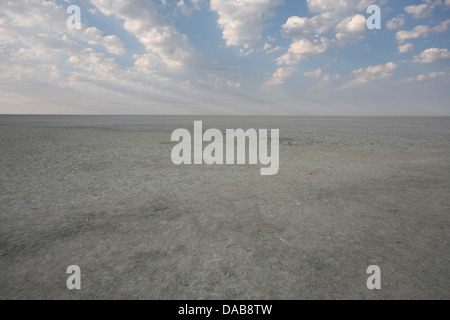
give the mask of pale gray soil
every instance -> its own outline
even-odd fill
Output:
[[[34,117],[0,116],[0,299],[122,298],[167,299],[450,299],[450,118],[268,118],[194,117]],[[203,120],[204,128],[280,128],[280,173],[275,176],[259,176],[259,166],[174,166],[170,159],[172,131],[179,127],[192,129],[194,120]],[[372,264],[380,266],[382,273],[382,290],[370,292],[366,286],[366,268]],[[66,287],[68,265],[79,265],[82,271],[82,290],[70,292]]]

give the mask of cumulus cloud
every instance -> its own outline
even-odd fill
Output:
[[[419,82],[429,79],[432,79],[440,76],[444,76],[448,74],[444,71],[440,71],[442,72],[434,72],[426,74],[421,74],[415,77],[411,77],[403,80],[399,83]]]
[[[414,57],[413,61],[415,62],[422,63],[431,63],[439,61],[444,60],[450,59],[450,52],[446,49],[434,48],[430,48],[425,50],[419,55]]]
[[[282,33],[284,37],[296,38],[307,37],[311,35],[318,35],[323,33],[331,29],[333,25],[333,21],[326,19],[325,15],[317,15],[311,18],[294,16],[290,17],[282,27]]]
[[[227,82],[227,86],[233,88],[240,88],[241,86],[242,85],[238,82],[232,81],[233,80],[228,80]]]
[[[405,53],[413,49],[414,47],[414,45],[410,43],[406,44],[398,46],[398,50],[400,54]]]
[[[322,69],[320,68],[317,69],[311,72],[306,72],[303,74],[307,77],[319,78],[322,74]]]
[[[0,45],[10,46],[6,59],[24,74],[34,72],[44,82],[49,80],[41,73],[45,68],[52,70],[50,79],[54,81],[59,78],[60,84],[64,82],[63,76],[68,74],[61,71],[61,65],[65,63],[66,56],[74,56],[83,54],[92,49],[86,47],[82,42],[95,46],[103,46],[110,53],[118,55],[125,53],[124,43],[115,35],[104,36],[102,31],[94,27],[90,28],[84,27],[80,30],[69,30],[64,23],[67,18],[66,9],[52,1],[41,1],[26,0],[22,1],[6,1],[2,3],[0,21]],[[42,71],[35,67],[30,67],[30,60],[41,65]],[[106,56],[100,61],[106,65],[110,65],[111,60]],[[89,72],[91,68],[87,68],[83,70]],[[99,78],[102,72],[98,73]],[[27,67],[28,71],[24,73]]]
[[[431,31],[436,33],[440,33],[446,31],[447,31],[450,26],[450,19],[447,19],[440,24],[432,28]]]
[[[272,15],[272,9],[281,4],[284,0],[211,0],[210,5],[211,10],[217,12],[218,18],[217,22],[223,33],[223,38],[226,42],[226,46],[242,46],[247,49],[259,42],[262,38],[261,36],[264,26],[264,22],[266,18]]]
[[[266,81],[263,85],[263,87],[267,87],[280,85],[284,83],[286,79],[290,77],[295,73],[296,69],[291,67],[286,68],[282,67],[276,70],[276,71],[272,76],[270,80]]]
[[[116,73],[116,75],[122,72],[119,66],[116,64],[115,59],[107,57],[105,54],[96,52],[89,48],[87,48],[82,50],[79,54],[71,56],[67,61],[72,67],[80,69],[96,75],[97,78],[108,79],[117,78],[112,74]]]
[[[286,53],[276,59],[277,65],[294,65],[311,55],[323,53],[335,42],[343,45],[364,39],[367,18],[360,14],[355,14],[355,12],[365,11],[369,5],[376,4],[378,1],[362,0],[306,0],[309,12],[313,13],[312,17],[305,17],[293,16],[287,19],[286,23],[282,27],[282,36],[292,38],[292,42]],[[333,30],[335,33],[335,39],[326,38],[323,34]],[[278,79],[280,74],[280,69],[278,69],[271,79]],[[277,80],[268,83],[278,83]]]
[[[355,17],[355,12],[365,11],[368,6],[377,2],[378,1],[360,0],[343,0],[339,1],[331,0],[307,0],[308,9],[310,13],[316,13],[311,18],[294,16],[290,17],[282,27],[282,32],[284,36],[294,38],[319,35],[331,30],[339,24],[341,29],[348,29],[352,31],[360,28],[360,18],[357,14]],[[344,27],[346,23],[347,28]]]
[[[440,33],[445,31],[449,29],[450,23],[450,19],[444,21],[438,25],[434,27],[432,27],[425,25],[420,25],[416,26],[413,30],[409,31],[402,30],[397,32],[396,34],[396,38],[399,43],[402,43],[408,40],[413,39],[428,37],[431,33]]]
[[[331,12],[336,15],[343,16],[348,15],[355,10],[358,11],[362,11],[366,9],[369,5],[374,4],[374,1],[366,0],[342,0],[338,1],[332,0],[307,0],[308,7],[310,12],[316,13],[320,13]]]
[[[367,6],[375,3],[384,4],[384,0],[307,0],[308,12],[293,10],[299,6],[287,2],[280,12],[283,16],[291,8],[292,16],[281,22],[277,19],[270,20],[275,7],[283,1],[259,0],[211,0],[90,0],[82,3],[82,30],[69,30],[65,23],[68,16],[66,8],[71,1],[43,0],[2,0],[0,8],[0,60],[1,112],[11,112],[19,100],[30,99],[27,107],[23,102],[20,111],[50,112],[50,106],[67,105],[66,101],[72,101],[71,113],[105,112],[122,113],[183,113],[190,112],[207,113],[218,106],[219,113],[232,108],[237,112],[246,108],[245,103],[253,104],[255,112],[262,110],[261,105],[270,106],[274,110],[283,103],[287,105],[302,95],[309,100],[307,82],[312,82],[315,88],[350,88],[369,82],[391,77],[397,67],[398,61],[351,71],[345,69],[370,57],[358,56],[350,61],[338,51],[341,46],[364,39]],[[421,53],[423,49],[440,45],[429,45],[414,53],[414,45],[419,48],[423,45],[409,40],[445,32],[450,27],[450,20],[434,24],[419,26],[410,31],[400,31],[409,12],[387,21],[387,28],[397,33],[397,43],[383,32],[374,32],[372,36],[377,40],[384,39],[385,45],[397,47],[400,53],[412,52],[410,60],[423,64],[450,59],[448,49],[430,48]],[[204,33],[195,26],[184,31],[175,26],[191,23],[209,23],[217,11],[219,18],[219,39],[210,39],[214,33]],[[296,71],[305,77],[294,89],[251,92],[256,85],[265,89],[287,83]],[[224,58],[223,46],[213,45],[222,38],[230,45],[239,47],[232,54],[243,56],[258,53],[256,60]],[[403,82],[422,81],[445,75],[444,72],[426,73],[421,71]],[[214,12],[205,12],[194,16],[205,20],[194,21],[188,16],[195,11],[206,8],[206,4],[216,5]],[[210,63],[201,64],[192,43],[199,45],[199,50],[210,57]],[[321,102],[334,101],[333,89],[320,96]],[[284,40],[270,38],[266,33],[280,30]],[[200,37],[191,43],[186,34],[196,36]],[[321,55],[331,49],[337,49],[329,56]],[[438,40],[445,44],[445,34],[441,35]],[[450,4],[450,0],[441,0],[441,5]],[[276,21],[270,30],[263,29]],[[440,21],[438,15],[429,21]],[[447,60],[439,65],[446,67]],[[404,5],[394,5],[401,10]]]
[[[266,50],[266,54],[271,54],[276,52],[279,51],[283,50],[284,48],[280,46],[275,46],[277,47],[274,47],[270,49]]]
[[[201,0],[178,0],[177,4],[176,5],[177,11],[181,12],[182,14],[186,16],[190,16],[194,11],[197,11],[201,9],[200,2],[201,4]],[[164,4],[166,4],[165,2],[164,0]]]
[[[160,71],[186,61],[182,58],[191,52],[183,46],[185,37],[173,31],[172,27],[160,22],[150,9],[142,10],[143,1],[98,1],[98,13],[114,14],[118,12],[124,24],[131,30],[136,32],[138,40],[142,40],[146,35],[152,39],[147,43],[154,44],[155,50],[147,50],[142,54],[133,56],[136,62],[134,66],[128,68],[118,64],[114,55],[125,54],[125,45],[117,35],[105,35],[100,29],[83,25],[81,30],[69,30],[65,23],[68,16],[65,7],[53,1],[22,0],[24,1],[3,1],[0,10],[0,70],[1,80],[12,79],[18,81],[17,86],[22,89],[26,80],[32,83],[25,87],[37,92],[59,89],[69,89],[82,94],[86,98],[90,93],[105,96],[125,97],[140,95],[152,98],[152,102],[168,98],[176,99],[161,82],[165,80]],[[107,52],[97,52],[97,46],[103,46]],[[154,27],[147,29],[144,20]],[[130,16],[136,17],[136,19],[124,19]],[[167,43],[173,43],[173,48]],[[147,1],[146,6],[152,4]]]
[[[389,63],[366,67],[368,68],[363,69],[363,68],[353,71],[352,74],[355,78],[355,79],[343,85],[341,89],[346,89],[364,84],[370,82],[382,79],[390,78],[395,70],[398,68],[398,65],[393,62],[387,62]]]
[[[335,29],[336,33],[336,37],[339,41],[347,43],[364,39],[364,35],[367,27],[367,18],[360,14],[354,15],[356,16],[346,18],[337,25]]]
[[[95,27],[86,28],[81,30],[72,30],[72,35],[82,40],[87,42],[92,45],[99,45],[105,47],[109,52],[113,54],[120,55],[124,54],[126,51],[124,47],[124,43],[115,35],[109,35],[104,37],[101,31]]]
[[[210,88],[217,92],[232,91],[236,91],[241,88],[241,83],[237,81],[231,80],[227,80],[214,74],[208,74],[205,79],[201,79],[193,82],[189,80],[184,82],[183,85],[190,88],[197,87]]]
[[[91,0],[92,4],[96,6],[103,14],[108,16],[113,15],[124,20],[123,26],[128,31],[135,35],[138,40],[143,44],[148,52],[155,53],[169,68],[184,66],[193,55],[193,50],[186,35],[180,33],[176,28],[165,23],[159,18],[155,5],[152,0],[147,2],[126,0]]]
[[[313,86],[309,87],[309,90],[322,90],[331,85],[335,83],[341,79],[341,76],[338,74],[326,74],[318,77],[315,77],[319,79],[317,82],[315,82]]]
[[[280,65],[284,64],[287,65],[291,65],[299,63],[302,59],[311,54],[316,54],[325,52],[329,45],[330,41],[324,37],[320,37],[312,40],[304,39],[297,40],[292,43],[289,48],[287,53],[278,58],[277,59],[277,64]]]
[[[433,9],[434,9],[434,5],[430,3],[423,3],[425,4],[415,5],[411,5],[404,8],[405,11],[410,14],[415,18],[422,18],[430,16]]]
[[[139,72],[146,74],[151,74],[155,75],[159,73],[164,67],[165,66],[163,62],[159,57],[158,55],[154,53],[148,52],[149,53],[142,54],[140,55],[136,54],[133,56],[135,60],[134,66],[134,70],[132,71]]]
[[[413,28],[413,30],[409,31],[402,30],[397,32],[396,37],[397,41],[401,43],[411,39],[421,38],[422,37],[426,37],[430,34],[431,30],[432,29],[428,26],[424,25],[419,25]]]
[[[412,15],[414,18],[419,19],[431,16],[431,15],[433,11],[436,7],[444,5],[446,6],[450,6],[450,0],[424,0],[424,3],[417,5],[413,5],[407,6],[404,8],[405,12]]]
[[[307,89],[312,90],[321,90],[335,83],[341,79],[341,76],[338,74],[323,74],[322,68],[319,68],[311,72],[306,72],[303,74],[307,77],[308,77],[312,78],[316,80],[314,84],[310,87]]]
[[[77,51],[78,47],[76,43],[68,38],[65,33],[66,29],[64,25],[58,22],[67,20],[67,15],[63,7],[57,5],[50,1],[44,1],[38,2],[30,0],[22,1],[6,1],[2,2],[0,20],[0,44],[5,45],[19,44],[33,50],[50,53],[67,51],[72,52]]]
[[[397,16],[390,20],[386,23],[386,27],[390,30],[396,30],[403,26],[405,24],[405,20],[404,17],[400,16]]]

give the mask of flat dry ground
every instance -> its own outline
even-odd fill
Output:
[[[132,299],[402,299],[450,299],[450,119],[386,118],[135,118],[102,120],[46,121],[0,117],[0,299],[34,298],[51,299],[79,298]],[[204,120],[204,128],[280,128],[280,174],[270,177],[259,176],[259,166],[174,166],[170,159],[172,130],[178,127],[193,128],[193,120]],[[82,271],[82,291],[69,291],[66,287],[68,265],[79,265]],[[382,272],[382,290],[370,292],[366,286],[368,265],[379,265]]]

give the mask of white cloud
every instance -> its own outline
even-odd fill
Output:
[[[283,0],[211,0],[210,5],[211,10],[216,11],[218,15],[218,24],[223,32],[223,37],[226,41],[227,46],[242,46],[247,49],[259,42],[261,40],[261,36],[264,26],[264,22],[267,17],[271,16],[273,8],[281,4]]]
[[[8,1],[1,9],[2,14],[0,17],[0,33],[9,37],[4,37],[0,36],[0,44],[19,46],[18,50],[10,52],[10,56],[15,63],[19,64],[25,61],[35,61],[52,65],[63,63],[67,55],[71,56],[79,54],[85,47],[79,43],[78,39],[92,45],[97,45],[105,47],[111,53],[119,55],[125,53],[124,44],[116,35],[103,36],[102,31],[94,27],[90,28],[83,26],[82,30],[69,30],[61,21],[65,22],[67,18],[66,8],[58,5],[51,1],[39,1],[26,0],[22,1]]]
[[[430,33],[440,33],[445,31],[449,28],[450,24],[450,19],[444,21],[440,24],[434,27],[432,27],[425,25],[420,25],[416,26],[413,30],[409,31],[406,31],[402,30],[397,32],[396,34],[396,38],[399,43],[402,43],[408,40],[413,39],[428,37]]]
[[[61,38],[66,30],[65,24],[58,23],[67,19],[67,15],[63,7],[57,5],[50,1],[46,1],[38,2],[30,0],[22,1],[8,1],[1,6],[0,25],[0,44],[6,45],[9,44],[21,44],[33,48],[39,46],[43,49],[46,48],[53,50],[62,49],[71,45],[75,46],[74,42],[69,45],[67,38]]]
[[[339,80],[342,77],[338,74],[327,74],[322,78],[322,82],[321,80],[320,84],[325,84],[330,83],[330,82]]]
[[[335,83],[341,79],[341,76],[338,74],[325,74],[325,75],[317,77],[318,78],[322,77],[314,85],[309,88],[309,90],[322,90],[330,86],[330,85]]]
[[[291,65],[299,63],[303,59],[308,55],[312,54],[316,54],[325,52],[329,45],[330,41],[324,37],[320,37],[312,40],[304,39],[294,41],[290,46],[287,52],[283,55],[277,59],[277,65]]]
[[[90,0],[104,15],[114,15],[124,20],[124,28],[136,36],[139,41],[143,44],[148,52],[157,54],[168,67],[179,67],[185,65],[189,59],[193,57],[193,50],[188,39],[185,35],[178,32],[176,28],[161,21],[157,14],[153,1],[142,2],[127,0]]]
[[[217,75],[213,74],[208,74],[205,79],[198,80],[194,82],[188,81],[184,81],[183,85],[190,88],[197,87],[210,88],[218,92],[230,91],[236,91],[241,87],[241,83],[237,81],[230,80],[226,80],[222,77],[218,77]]]
[[[442,5],[450,6],[450,0],[424,0],[424,4],[415,5],[411,5],[404,8],[405,11],[410,14],[415,18],[418,19],[427,17],[431,16],[432,13],[435,8]]]
[[[291,67],[287,68],[281,67],[276,70],[276,71],[272,76],[270,80],[266,81],[263,85],[263,87],[267,87],[280,85],[284,83],[286,79],[290,77],[295,73],[296,69]]]
[[[390,20],[386,23],[386,27],[390,30],[396,30],[403,26],[405,23],[405,19],[401,16],[397,16]]]
[[[313,36],[322,34],[333,29],[337,25],[341,23],[352,24],[346,28],[354,31],[355,26],[359,30],[360,26],[359,24],[360,16],[356,17],[354,13],[364,11],[369,5],[377,3],[377,1],[361,0],[342,0],[338,1],[332,0],[307,0],[308,9],[310,13],[317,13],[313,16],[311,18],[294,16],[290,17],[282,27],[282,32],[284,36],[298,39],[309,35]],[[352,22],[352,17],[357,19]],[[340,28],[344,27],[342,24]]]
[[[81,30],[72,30],[72,35],[77,38],[87,42],[92,45],[99,45],[105,47],[109,52],[113,54],[120,55],[124,54],[126,51],[124,47],[124,43],[115,35],[110,35],[103,37],[102,32],[95,27],[91,27],[89,28],[85,28]]]
[[[241,84],[239,82],[231,81],[233,80],[228,80],[227,83],[228,87],[235,88],[240,88]]]
[[[195,11],[197,11],[201,9],[201,8],[200,4],[201,0],[179,0],[176,5],[178,11],[180,11],[183,15],[188,16],[189,16]],[[166,5],[165,1],[164,0],[164,5]],[[188,1],[188,3],[185,2]]]
[[[410,43],[406,43],[408,44],[400,45],[398,46],[398,50],[400,54],[405,53],[413,49],[414,47],[414,45]]]
[[[68,2],[39,0],[2,0],[0,8],[0,82],[2,88],[1,111],[34,112],[109,113],[172,113],[245,112],[287,112],[281,105],[292,105],[300,95],[306,101],[313,101],[314,112],[321,112],[319,104],[328,105],[331,113],[358,104],[361,100],[340,101],[335,89],[320,93],[320,97],[307,91],[309,82],[316,86],[339,89],[342,85],[350,87],[391,76],[394,72],[385,65],[363,68],[350,74],[345,68],[365,58],[357,57],[351,61],[338,52],[340,45],[363,39],[365,32],[365,9],[376,0],[364,1],[330,1],[308,0],[309,12],[291,11],[294,16],[287,19],[281,30],[281,35],[290,38],[282,40],[269,37],[264,30],[273,7],[251,17],[256,6],[263,7],[268,1],[251,1],[255,6],[237,10],[244,17],[250,17],[249,23],[241,29],[241,25],[230,27],[241,45],[232,52],[243,55],[259,52],[256,60],[223,58],[223,46],[214,46],[216,39],[210,41],[211,32],[206,32],[206,36],[196,27],[188,30],[189,34],[199,33],[199,39],[195,41],[211,59],[201,64],[184,30],[174,27],[186,23],[210,23],[208,19],[197,21],[183,17],[210,1],[182,0],[92,0],[96,9],[88,3],[82,10],[83,24],[82,30],[68,30],[65,23],[68,16],[65,10]],[[415,61],[424,63],[448,58],[448,50],[433,48],[439,52],[426,51],[419,55],[423,49],[440,45],[429,45],[416,53]],[[252,92],[256,81],[265,82],[262,89],[283,84],[294,78],[295,71],[306,77],[295,87],[287,86],[289,90],[264,90]],[[421,37],[448,30],[450,21],[435,26],[431,25],[417,34]],[[409,82],[422,81],[443,75],[442,72],[428,73],[416,72]],[[407,40],[410,33],[398,45],[399,52],[412,52],[413,44],[419,49],[419,43]],[[269,59],[274,63],[273,74],[265,73],[270,66]],[[382,40],[383,32],[373,33],[377,40]],[[298,106],[298,112],[310,112],[307,107]],[[394,90],[385,94],[387,102],[391,94],[400,94]],[[394,23],[397,32],[402,24],[401,20]],[[443,12],[429,21],[440,21]],[[445,86],[447,79],[441,83],[436,82],[436,88]],[[422,100],[419,91],[411,100]],[[445,33],[434,41],[441,40],[445,45]],[[125,48],[130,54],[120,58],[115,55],[125,54]],[[393,45],[385,36],[385,46]],[[239,32],[256,25],[254,30]],[[328,56],[322,53],[337,49]],[[252,25],[251,19],[256,19],[259,23]],[[281,29],[275,25],[270,31],[277,30]],[[288,6],[279,12],[285,14]],[[194,16],[202,18],[208,13]],[[302,62],[301,73],[297,65]],[[359,95],[347,94],[352,98]]]
[[[434,48],[430,48],[425,50],[418,56],[415,56],[413,61],[415,62],[422,63],[431,63],[439,61],[444,60],[450,59],[450,52],[446,49]]]
[[[369,5],[379,3],[375,0],[342,0],[338,1],[332,0],[307,0],[308,9],[310,13],[316,13],[311,17],[305,17],[293,16],[287,19],[286,23],[282,27],[282,36],[292,38],[292,43],[286,53],[276,59],[277,65],[293,65],[297,64],[308,56],[323,53],[335,42],[343,45],[364,39],[367,18],[360,14],[355,14],[355,12],[365,11]],[[334,29],[336,39],[331,40],[321,35]],[[279,83],[275,80],[280,78],[280,69],[272,76],[273,82]]]
[[[117,64],[116,65],[115,59],[108,57],[101,53],[94,52],[90,47],[86,49],[82,50],[79,54],[71,56],[68,60],[68,63],[74,67],[81,69],[90,73],[95,74],[96,78],[100,79],[111,79],[115,78],[114,73],[118,74],[122,72]]]
[[[319,78],[322,74],[322,70],[319,66],[319,68],[311,72],[306,72],[303,74],[307,77]]]
[[[278,51],[283,50],[284,48],[280,46],[276,46],[276,47],[270,49],[266,51],[266,54],[271,54]]]
[[[19,64],[26,61],[33,61],[52,65],[60,63],[69,55],[75,55],[83,50],[84,46],[78,43],[80,39],[91,45],[99,45],[104,47],[110,52],[114,54],[122,54],[125,52],[124,45],[120,39],[114,35],[104,37],[101,31],[96,28],[87,28],[83,26],[83,30],[70,30],[60,21],[65,22],[67,18],[66,9],[51,1],[39,1],[26,0],[22,1],[8,1],[2,5],[0,19],[0,44],[16,47],[18,49],[9,51],[9,57],[13,59],[13,62]]]
[[[349,17],[343,20],[337,25],[335,29],[336,33],[336,37],[339,41],[347,43],[364,39],[364,35],[367,27],[367,18],[360,14],[358,14],[352,17]]]
[[[141,55],[134,54],[135,61],[134,66],[134,71],[138,73],[151,74],[155,75],[159,73],[160,71],[164,69],[165,64],[164,63],[158,55],[154,53],[149,52]]]
[[[415,18],[422,18],[430,16],[432,11],[434,8],[434,6],[428,3],[424,3],[424,4],[417,5],[413,5],[405,7],[404,10]]]
[[[240,54],[240,56],[245,57],[250,55],[255,51],[254,48],[251,48],[247,50],[241,49],[239,50]]]
[[[411,77],[401,81],[400,83],[419,82],[429,79],[435,78],[440,76],[444,76],[448,74],[444,71],[440,72],[434,72],[427,74],[421,74],[415,77]]]
[[[310,12],[317,13],[332,12],[338,15],[347,15],[354,11],[362,11],[366,9],[369,5],[374,4],[374,1],[366,0],[342,0],[338,1],[334,0],[307,0],[308,7]]]
[[[330,14],[326,15],[317,15],[311,18],[294,16],[290,17],[282,27],[282,32],[283,36],[293,38],[297,38],[306,37],[312,35],[318,35],[323,33],[331,29],[335,21],[330,20]]]
[[[159,50],[148,51],[143,54],[134,56],[135,65],[129,68],[119,65],[111,54],[121,54],[125,52],[124,43],[115,35],[104,36],[102,31],[94,27],[82,26],[82,30],[69,30],[65,23],[68,16],[65,8],[51,1],[22,0],[24,1],[5,1],[0,8],[0,74],[3,83],[8,79],[15,79],[16,88],[26,87],[38,92],[65,89],[66,94],[78,93],[85,97],[92,92],[91,97],[108,97],[112,96],[124,99],[138,96],[151,98],[153,102],[169,98],[173,100],[178,99],[163,81],[168,79],[164,75],[172,61],[180,62],[174,58],[190,52],[183,45],[183,41],[178,41],[169,27],[155,18],[154,28],[148,29],[156,33],[138,33],[139,23],[145,20],[151,24],[152,13],[147,12],[138,7],[127,7],[131,1],[99,1],[102,12],[126,10],[128,14],[137,16],[137,20],[129,19],[123,20],[126,25],[140,36],[146,35],[152,38],[150,42],[155,43]],[[108,53],[97,53],[95,46],[104,46]],[[166,42],[172,42],[176,48],[171,48]],[[184,51],[178,54],[179,49]],[[155,32],[155,28],[160,32]]]
[[[387,62],[389,63],[374,66],[370,66],[365,69],[359,69],[352,72],[352,74],[357,78],[343,85],[341,89],[346,89],[363,84],[381,79],[385,79],[391,77],[394,71],[397,69],[398,65],[393,62]]]
[[[428,74],[428,78],[435,78],[439,76],[444,76],[448,74],[444,71],[440,72],[433,72]]]
[[[406,31],[402,30],[397,32],[396,37],[397,40],[401,43],[411,39],[414,39],[428,36],[431,30],[432,29],[428,26],[424,25],[419,25],[414,28],[414,29],[410,31]]]
[[[440,24],[432,28],[431,31],[436,33],[440,33],[446,31],[447,31],[450,26],[450,19],[447,19]]]

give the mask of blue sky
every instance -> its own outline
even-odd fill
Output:
[[[149,0],[28,0],[14,1],[2,0],[0,7],[0,113],[27,114],[239,114],[264,115],[450,115],[450,0],[403,1],[381,0]],[[366,25],[368,5],[378,5],[381,9],[381,30],[369,30]],[[71,4],[81,8],[81,30],[70,30],[65,23],[70,15],[66,11]]]

